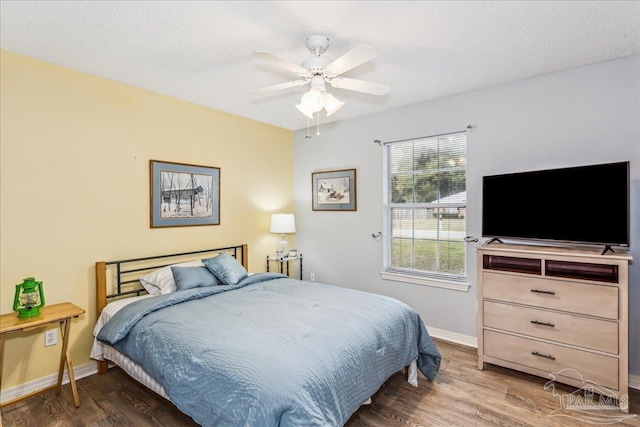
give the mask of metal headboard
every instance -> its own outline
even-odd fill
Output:
[[[107,300],[115,298],[138,295],[146,292],[139,282],[139,277],[152,270],[192,259],[202,259],[205,254],[214,255],[222,252],[226,252],[233,256],[247,269],[247,244],[240,245],[161,255],[120,260],[96,263],[98,310],[97,315],[102,311]],[[107,284],[107,268],[112,266],[116,270],[112,273],[115,284],[115,292],[108,293]]]
[[[236,258],[244,267],[248,270],[248,248],[246,244],[170,254],[111,261],[100,261],[95,263],[96,273],[96,316],[99,316],[109,300],[113,299],[136,296],[147,292],[139,282],[139,277],[152,270],[181,262],[205,258],[207,254],[211,256],[225,252]],[[106,373],[106,363],[99,362],[99,373]],[[109,284],[111,289],[115,288],[115,292],[108,292]],[[110,280],[108,285],[108,271]]]

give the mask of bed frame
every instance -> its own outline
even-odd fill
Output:
[[[95,263],[96,275],[96,317],[100,314],[110,300],[136,296],[147,293],[138,279],[150,271],[176,263],[211,257],[224,252],[236,258],[244,267],[248,270],[248,244],[239,245],[179,253],[130,259],[111,261],[100,261]],[[98,361],[98,372],[102,374],[108,371],[108,361]]]

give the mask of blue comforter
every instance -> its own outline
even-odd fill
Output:
[[[386,379],[417,358],[418,367],[427,378],[433,379],[439,368],[440,356],[421,319],[411,308],[396,299],[346,288],[290,279],[278,274],[260,273],[248,277],[237,285],[196,288],[142,300],[120,310],[100,331],[97,339],[114,347],[143,367],[164,389],[174,404],[203,426],[342,426],[364,401],[376,392]]]

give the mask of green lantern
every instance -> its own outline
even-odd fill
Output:
[[[43,291],[42,282],[37,282],[33,276],[28,278],[24,279],[23,283],[16,285],[16,289],[14,301],[13,310],[18,312],[18,318],[26,318],[39,315],[40,313],[40,308],[45,305],[45,300]]]

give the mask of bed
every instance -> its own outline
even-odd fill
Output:
[[[441,358],[419,315],[405,304],[390,297],[314,282],[296,280],[278,273],[247,273],[247,245],[183,253],[96,263],[97,305],[98,318],[94,331],[95,339],[91,356],[98,361],[100,374],[106,372],[108,361],[115,363],[135,379],[169,400],[202,426],[340,426],[395,373],[404,369],[411,383],[417,385],[417,368],[431,381],[438,371]]]

